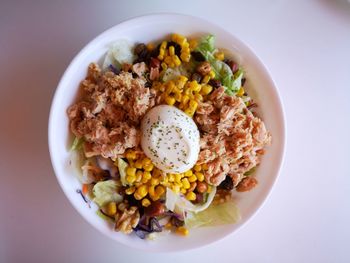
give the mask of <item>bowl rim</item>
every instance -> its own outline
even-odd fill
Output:
[[[51,101],[50,111],[48,121],[48,148],[51,162],[55,176],[63,192],[70,203],[80,215],[83,219],[105,236],[107,236],[120,244],[130,247],[130,244],[120,239],[114,239],[93,224],[91,220],[84,215],[71,199],[64,186],[64,183],[59,174],[53,148],[54,132],[52,123],[54,110],[59,92],[66,77],[75,63],[87,49],[106,35],[117,28],[133,23],[156,18],[167,18],[171,17],[176,18],[185,18],[205,22],[203,23],[209,24],[219,29],[226,34],[232,36],[252,54],[262,70],[264,75],[267,76],[271,84],[271,88],[276,96],[275,102],[280,110],[280,118],[283,122],[278,125],[280,125],[281,135],[280,133],[281,143],[280,147],[281,151],[279,159],[276,163],[276,173],[269,188],[265,190],[265,194],[258,207],[247,216],[243,223],[238,223],[237,228],[229,232],[222,237],[186,248],[161,250],[161,252],[174,252],[183,251],[204,247],[219,241],[225,239],[241,229],[248,224],[248,223],[262,208],[271,194],[277,181],[280,176],[282,168],[283,167],[287,144],[287,126],[284,108],[282,98],[278,89],[276,83],[272,77],[268,68],[250,46],[232,33],[214,22],[196,16],[172,12],[160,12],[156,13],[152,13],[131,17],[122,21],[114,26],[110,27],[99,34],[87,43],[83,47],[73,58],[69,63],[61,77],[58,83]],[[149,252],[160,252],[156,249],[152,249],[152,247],[147,247],[133,246],[133,248]]]

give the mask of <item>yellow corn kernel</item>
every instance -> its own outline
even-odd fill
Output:
[[[164,62],[162,62],[161,65],[162,69],[165,70],[167,69],[167,64]]]
[[[125,190],[125,193],[128,195],[130,195],[134,193],[136,189],[135,186],[133,186],[128,188]]]
[[[165,54],[164,50],[160,50],[159,53],[158,57],[157,57],[161,62],[164,58],[164,52]]]
[[[151,185],[156,186],[157,184],[158,186],[160,182],[159,178],[153,178],[152,176],[151,181]]]
[[[146,165],[143,167],[145,171],[149,171],[149,172],[153,170],[154,166],[152,163],[147,165]]]
[[[179,43],[177,42],[180,41],[186,38],[182,35],[175,33],[174,34],[173,33],[171,37],[172,41]]]
[[[171,106],[175,104],[176,100],[173,96],[166,96],[165,98],[165,102],[169,105]]]
[[[189,95],[183,95],[182,98],[182,102],[185,106],[187,104],[190,98]]]
[[[175,65],[176,66],[180,66],[181,65],[181,61],[179,57],[176,55],[173,56],[173,61]]]
[[[161,185],[157,185],[155,189],[155,191],[156,195],[161,196],[165,193],[165,188]]]
[[[136,173],[136,177],[135,181],[137,182],[141,182],[143,174],[144,173],[140,170],[139,169]]]
[[[136,169],[137,168],[133,167],[128,166],[126,170],[126,174],[130,176],[135,176],[136,174]]]
[[[195,49],[197,47],[198,43],[196,39],[192,39],[187,42],[189,42],[189,46],[191,50]]]
[[[185,44],[186,46],[187,40],[184,36],[180,36],[177,41],[177,42],[182,48]]]
[[[170,56],[174,56],[175,54],[175,50],[174,46],[170,46],[169,49],[169,54]]]
[[[160,50],[165,50],[167,46],[167,41],[163,41],[160,46]]]
[[[107,207],[106,211],[109,216],[113,216],[115,215],[117,211],[117,207],[116,202],[109,202],[107,206]]]
[[[147,185],[144,184],[140,186],[136,189],[134,196],[136,194],[141,197],[141,199],[147,195],[148,193]]]
[[[133,184],[136,180],[136,175],[128,175],[126,176],[126,180],[129,184]]]
[[[192,118],[194,114],[194,111],[190,109],[186,109],[184,112],[190,117]]]
[[[199,172],[200,172],[202,168],[201,165],[197,165],[197,164],[193,167],[194,171]]]
[[[146,198],[144,198],[144,200],[143,198],[141,202],[142,206],[147,207],[151,204],[150,200]]]
[[[207,171],[208,170],[208,166],[205,162],[203,165],[202,163],[202,170]]]
[[[141,182],[144,184],[148,182],[152,177],[150,173],[151,172],[145,171],[144,170],[143,176]]]
[[[174,91],[175,86],[176,87],[173,81],[170,80],[167,84],[165,92],[167,94],[169,94]]]
[[[188,53],[182,52],[180,56],[181,60],[185,62],[188,62],[190,59],[190,53]]]
[[[160,184],[162,184],[166,186],[168,185],[168,176],[165,176],[161,179]]]
[[[207,189],[207,193],[211,193],[212,190],[212,186],[208,184]]]
[[[156,201],[160,199],[160,196],[156,195],[152,195],[149,197],[153,200],[151,201]]]
[[[208,95],[213,90],[212,86],[208,85],[203,85],[201,89],[201,94],[204,95]]]
[[[141,159],[137,160],[134,164],[134,167],[138,169],[142,169],[142,160]]]
[[[126,158],[129,159],[134,160],[138,157],[137,156],[135,151],[128,151],[126,154]]]
[[[214,55],[216,59],[221,60],[221,61],[225,59],[225,56],[223,52],[216,52]]]
[[[214,71],[212,69],[209,74],[210,79],[214,79],[216,75]]]
[[[156,46],[152,43],[148,43],[146,46],[146,47],[148,51],[152,51],[155,47]]]
[[[169,67],[171,63],[173,63],[171,56],[167,56],[164,58],[164,61]]]
[[[189,189],[190,188],[190,184],[188,178],[183,178],[181,181],[182,185],[184,189]]]
[[[204,76],[201,82],[203,84],[207,84],[209,82],[210,78],[210,77],[211,76],[207,75],[205,76]]]
[[[187,86],[190,90],[194,89],[197,84],[197,82],[195,81],[191,81],[187,83],[189,84]]]
[[[143,179],[144,178],[148,180],[150,180],[152,177],[151,173],[148,171],[144,171],[143,175]]]
[[[236,96],[240,97],[244,95],[244,91],[245,92],[243,87],[240,87],[239,91],[236,93]]]
[[[185,177],[189,177],[193,175],[193,174],[192,170],[189,170],[185,172],[184,175]]]
[[[144,184],[141,182],[136,182],[135,181],[134,186],[137,188],[142,185]]]
[[[202,182],[203,180],[204,182],[204,174],[200,172],[196,172],[195,175],[198,181]]]
[[[170,220],[164,225],[165,229],[169,229],[168,230],[172,228],[172,224]]]
[[[200,92],[201,88],[201,85],[199,84],[198,83],[192,91],[196,93]]]
[[[175,93],[174,97],[177,102],[181,102],[182,100],[182,95],[179,91],[179,93]]]
[[[148,188],[148,193],[151,195],[155,195],[155,186],[154,185],[150,185]]]
[[[195,174],[193,175],[189,177],[188,176],[188,181],[191,183],[195,182],[196,180],[197,182],[197,178]]]
[[[174,175],[175,177],[175,181],[176,183],[180,183],[181,181],[181,174],[178,173]]]
[[[187,190],[185,188],[181,188],[180,191],[182,194],[186,194]]]
[[[176,234],[182,235],[183,236],[187,236],[189,234],[189,230],[185,227],[183,226],[181,226],[176,229]]]
[[[171,182],[175,182],[175,175],[173,174],[169,174],[168,177],[168,181]]]
[[[190,109],[195,111],[197,109],[198,105],[197,101],[193,100],[190,100],[189,103],[189,107]]]
[[[152,177],[157,178],[161,176],[162,174],[160,170],[156,168],[157,169],[153,169],[152,172]]]
[[[174,185],[173,184],[172,189],[175,193],[179,193],[180,191],[180,186],[178,185]]]
[[[186,195],[186,199],[190,200],[188,201],[192,201],[196,200],[196,194],[193,192],[188,192]]]
[[[203,96],[201,94],[197,93],[194,95],[194,99],[198,102],[204,101],[203,100]]]
[[[148,164],[151,164],[153,162],[148,158],[146,157],[142,159],[142,165],[144,166]]]
[[[186,76],[182,75],[179,76],[179,81],[186,83],[188,80],[188,78]]]

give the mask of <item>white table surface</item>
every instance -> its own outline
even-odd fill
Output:
[[[0,1],[0,175],[0,262],[153,262],[296,262],[350,262],[350,79],[350,3],[341,0],[299,1],[275,0],[257,1],[169,1],[58,1],[50,4],[46,1]],[[60,189],[52,170],[47,147],[47,123],[50,103],[57,84],[68,63],[83,46],[101,32],[125,19],[144,14],[164,11],[190,14],[205,18],[226,28],[249,45],[268,67],[278,87],[283,100],[287,123],[287,149],[284,165],[279,178],[268,200],[255,217],[236,233],[210,246],[181,253],[153,254],[133,250],[113,242],[86,223],[72,207]]]

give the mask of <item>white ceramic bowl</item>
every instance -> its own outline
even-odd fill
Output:
[[[66,70],[57,88],[51,107],[48,132],[50,153],[53,167],[59,183],[68,199],[76,209],[88,222],[102,233],[119,242],[131,247],[152,251],[178,251],[203,246],[223,238],[237,230],[241,226],[247,222],[263,203],[271,189],[279,172],[284,154],[285,136],[284,116],[278,92],[268,72],[262,63],[246,45],[225,30],[204,20],[190,16],[174,14],[159,14],[140,17],[132,19],[115,26],[98,36],[79,52]],[[238,224],[215,227],[200,228],[192,230],[189,236],[185,238],[174,235],[169,235],[157,241],[148,241],[142,240],[133,235],[128,236],[114,231],[106,222],[96,215],[94,207],[90,208],[84,203],[80,195],[75,190],[82,188],[77,178],[77,170],[70,160],[70,145],[72,139],[69,130],[66,109],[74,102],[80,81],[85,77],[89,62],[101,61],[107,50],[110,43],[121,38],[126,38],[133,42],[146,42],[159,40],[174,32],[186,35],[202,35],[210,33],[216,35],[216,46],[230,51],[246,72],[247,84],[246,88],[251,97],[258,103],[260,114],[272,134],[273,142],[267,150],[262,162],[257,171],[257,177],[260,184],[250,192],[237,194],[237,204],[240,210],[242,219]]]

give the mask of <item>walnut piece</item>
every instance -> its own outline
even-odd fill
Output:
[[[123,203],[118,204],[118,210],[115,216],[115,222],[116,220],[115,229],[117,231],[123,232],[124,234],[128,234],[132,233],[134,227],[136,227],[138,223],[140,218],[140,214],[137,207],[136,206],[132,206],[129,208],[127,208],[127,204]]]

